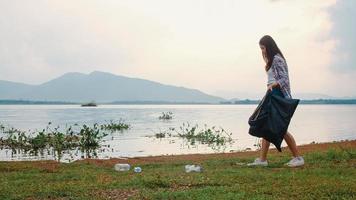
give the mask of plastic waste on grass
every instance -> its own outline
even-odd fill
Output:
[[[114,167],[116,171],[129,171],[130,169],[130,165],[125,163],[124,164],[122,163],[118,163],[117,165],[116,163]]]
[[[141,167],[135,167],[134,170],[135,173],[139,173],[143,171],[142,170]]]
[[[194,172],[202,172],[203,170],[203,168],[201,166],[197,165],[185,165],[185,170],[187,173]]]

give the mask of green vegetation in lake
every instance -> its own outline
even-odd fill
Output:
[[[160,120],[171,120],[173,117],[173,113],[171,112],[162,112],[162,115],[160,116],[159,117]]]
[[[163,131],[161,130],[153,135],[157,138],[163,138],[172,137],[173,135],[173,133],[172,133],[175,129],[171,127],[167,130],[163,130]]]
[[[86,158],[97,157],[97,151],[101,146],[102,139],[108,135],[107,130],[113,131],[118,130],[125,130],[130,126],[120,121],[117,125],[114,121],[110,121],[110,123],[100,125],[96,123],[91,126],[85,125],[80,126],[76,124],[62,129],[58,126],[53,128],[51,121],[46,128],[36,132],[27,132],[11,127],[7,127],[3,125],[0,125],[0,133],[6,137],[0,137],[0,149],[11,149],[12,157],[16,154],[29,155],[35,156],[48,154],[49,155],[53,155],[55,159],[59,161],[62,157],[63,153],[78,149],[84,154]]]
[[[210,127],[209,127],[205,124],[203,129],[199,129],[198,125],[192,126],[187,122],[180,126],[178,130],[175,128],[171,127],[167,130],[160,131],[156,133],[155,134],[154,136],[159,139],[162,138],[166,138],[177,137],[182,138],[187,140],[190,145],[196,145],[197,143],[202,144],[206,144],[212,148],[225,146],[227,144],[232,144],[233,142],[232,136],[231,138],[232,133],[229,133],[222,128],[221,127],[217,128],[216,126]]]
[[[192,126],[191,127],[189,123],[182,123],[184,124],[180,127],[180,131],[178,134],[179,137],[186,138],[193,145],[197,142],[199,142],[203,144],[209,144],[224,145],[227,143],[232,143],[233,141],[231,137],[232,133],[227,133],[224,129],[220,127],[218,128],[214,126],[210,128],[205,124],[203,129],[198,129],[198,125]]]
[[[13,128],[14,127],[8,128],[2,125],[0,132],[6,137],[1,139],[1,148],[11,149],[12,157],[16,154],[27,154],[35,156],[41,155],[42,157],[45,153],[52,154],[59,161],[65,151],[75,149],[73,148],[78,147],[79,137],[73,134],[72,127],[70,127],[64,131],[60,131],[58,126],[54,128],[50,127],[51,123],[49,123],[47,127],[41,131],[35,132],[28,132]]]
[[[81,128],[79,134],[78,134],[80,138],[79,143],[79,147],[82,152],[85,152],[85,154],[87,158],[91,158],[92,155],[96,157],[97,155],[96,150],[100,148],[100,143],[101,139],[107,135],[107,133],[103,132],[99,125],[96,122],[92,127],[85,125]]]
[[[105,124],[100,125],[101,127],[101,129],[105,130],[109,130],[113,132],[116,131],[121,131],[126,130],[130,128],[130,125],[126,123],[121,119],[120,118],[119,122],[116,122],[112,120],[108,121],[110,122]]]

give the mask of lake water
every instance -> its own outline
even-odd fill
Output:
[[[111,120],[119,121],[121,119],[131,125],[130,129],[121,133],[115,133],[106,137],[104,144],[110,146],[110,151],[100,152],[99,158],[144,156],[155,155],[186,154],[197,153],[226,152],[244,150],[248,148],[255,149],[254,145],[258,140],[248,134],[248,118],[258,105],[101,105],[97,107],[81,107],[77,105],[0,105],[0,123],[24,130],[39,130],[45,128],[49,122],[62,127],[75,124],[82,124],[105,123]],[[289,130],[295,138],[298,144],[307,144],[313,142],[324,142],[351,139],[356,139],[356,105],[299,105],[289,126]],[[172,128],[178,129],[182,124],[188,122],[192,125],[198,124],[201,129],[205,124],[209,127],[215,126],[220,127],[231,133],[234,143],[218,150],[205,145],[190,145],[185,141],[177,137],[158,139],[152,136],[156,133]],[[0,160],[14,160],[22,158],[11,158],[9,150],[0,150]],[[157,119],[161,114],[169,111],[173,113],[173,120],[165,121]]]

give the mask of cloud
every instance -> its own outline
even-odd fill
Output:
[[[92,25],[92,21],[84,16],[76,15],[75,12],[79,12],[79,8],[75,10],[69,10],[73,7],[67,6],[61,6],[59,2],[55,3],[51,1],[36,1],[36,3],[25,1],[1,1],[0,10],[3,16],[0,21],[0,37],[2,41],[0,44],[0,63],[2,70],[2,78],[13,80],[38,83],[47,80],[51,77],[57,76],[61,73],[69,71],[89,71],[94,70],[99,67],[109,69],[125,62],[125,54],[122,46],[108,35],[100,35],[101,29]]]
[[[330,68],[333,61],[334,50],[340,43],[340,39],[332,36],[333,24],[329,9],[339,3],[334,0],[324,0],[276,1],[272,3],[267,0],[235,1],[231,0],[215,1],[211,0],[201,1],[182,0],[178,1],[154,0],[150,1],[130,0],[117,1],[81,0],[72,1],[66,0],[39,1],[33,2],[15,0],[0,2],[0,11],[3,16],[0,20],[0,59],[1,79],[34,83],[40,83],[70,71],[88,72],[98,70],[119,74],[144,78],[170,84],[200,89],[207,92],[229,98],[236,94],[247,93],[264,94],[266,78],[258,44],[259,38],[266,34],[273,35],[286,57],[289,65],[293,91],[326,93],[332,90],[336,96],[350,93],[350,87],[341,93],[334,84],[339,80]]]
[[[328,89],[332,93],[338,93],[344,96],[356,96],[356,88],[354,87],[356,84],[356,59],[355,55],[356,39],[355,37],[356,33],[356,27],[352,24],[355,17],[356,9],[356,2],[351,0],[339,0],[335,5],[329,9],[329,11],[331,18],[332,28],[330,32],[328,37],[335,39],[335,45],[332,50],[331,61],[328,70],[333,76],[331,80],[333,86]]]
[[[356,10],[356,1],[348,0],[339,1],[334,7],[330,8],[330,11],[332,16],[333,28],[330,33],[330,37],[336,37],[337,43],[333,52],[334,54],[338,55],[334,60],[335,62],[332,66],[335,70],[340,71],[348,72],[352,71],[356,71],[356,60],[355,56],[356,38],[355,39],[356,31],[356,27],[352,23],[355,16]]]

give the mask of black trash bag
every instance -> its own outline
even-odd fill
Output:
[[[249,125],[250,125],[249,132],[250,135],[265,139],[275,145],[279,152],[281,152],[281,144],[283,140],[285,133],[287,132],[290,121],[299,103],[299,99],[288,99],[274,94],[269,90],[261,101],[258,106],[250,117],[248,121]]]

